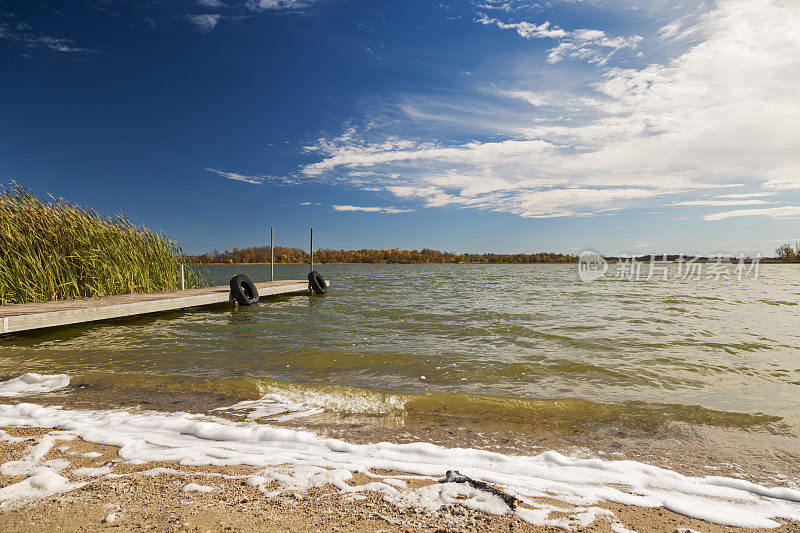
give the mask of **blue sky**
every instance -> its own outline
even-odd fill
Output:
[[[18,181],[39,193],[51,193],[104,212],[124,211],[135,221],[169,233],[190,252],[264,244],[272,224],[280,244],[305,246],[308,226],[314,225],[318,246],[329,248],[433,248],[455,251],[578,251],[589,248],[604,252],[769,253],[781,242],[800,240],[800,4],[775,0],[663,1],[585,0],[534,2],[507,0],[446,1],[304,0],[134,2],[121,0],[48,2],[0,0],[0,182]]]

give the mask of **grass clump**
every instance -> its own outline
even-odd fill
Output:
[[[181,284],[180,265],[184,256],[181,246],[162,233],[154,233],[146,227],[133,225],[124,214],[110,217],[51,196],[48,201],[13,181],[9,187],[0,186],[0,305],[7,304],[171,290],[179,289]],[[185,270],[186,288],[204,285],[202,277],[188,266]]]

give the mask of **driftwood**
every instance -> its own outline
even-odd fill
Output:
[[[484,482],[476,480],[461,474],[457,471],[449,470],[440,482],[443,483],[466,483],[475,488],[489,493],[498,497],[506,503],[512,510],[516,508],[518,502],[517,498],[504,492],[503,491]]]

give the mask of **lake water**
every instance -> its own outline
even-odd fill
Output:
[[[366,440],[397,437],[442,441],[510,448],[539,445],[622,455],[670,463],[691,470],[726,462],[761,479],[777,473],[795,475],[800,454],[800,278],[795,265],[761,265],[758,279],[625,281],[608,277],[590,284],[579,281],[576,265],[318,265],[318,269],[333,285],[323,297],[296,296],[268,299],[253,307],[218,306],[9,336],[0,340],[0,376],[13,377],[25,372],[69,374],[73,386],[52,401],[80,405],[141,405],[161,409],[209,412],[213,409],[270,394],[279,409],[254,412],[279,415],[308,408],[307,414],[281,423],[332,430]],[[269,265],[208,266],[208,276],[221,285],[238,272],[257,280],[269,279]],[[307,266],[277,265],[276,279],[305,278]],[[214,411],[225,416],[247,417],[247,411]]]

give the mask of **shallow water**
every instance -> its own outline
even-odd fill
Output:
[[[747,443],[754,453],[761,449],[760,462],[796,455],[800,447],[800,346],[796,332],[800,317],[800,279],[795,265],[762,265],[757,280],[679,280],[625,281],[608,278],[590,284],[579,281],[576,265],[318,265],[320,271],[333,285],[325,297],[296,296],[264,300],[255,307],[219,306],[8,336],[0,340],[0,376],[13,377],[25,372],[66,373],[73,378],[72,400],[165,405],[176,401],[202,412],[230,401],[251,400],[273,391],[334,413],[376,415],[447,422],[456,427],[477,427],[490,422],[523,433],[542,431],[584,435],[587,446],[613,428],[648,436],[654,441],[665,438],[676,427],[692,427],[677,437],[707,443]],[[209,277],[221,284],[240,271],[259,281],[269,278],[269,265],[208,266]],[[277,279],[304,278],[307,266],[278,265]]]

